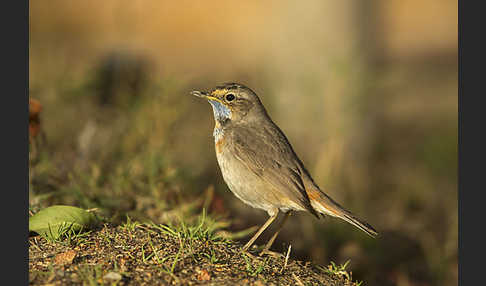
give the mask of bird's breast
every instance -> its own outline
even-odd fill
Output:
[[[215,145],[216,153],[219,154],[223,151],[223,149],[225,142],[225,137],[223,128],[219,127],[221,126],[216,125],[213,132],[213,136],[215,141]]]

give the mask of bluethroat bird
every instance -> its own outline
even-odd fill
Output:
[[[274,234],[266,244],[261,254],[267,253],[290,214],[294,211],[306,211],[317,217],[326,215],[339,218],[355,226],[374,238],[378,233],[372,226],[345,209],[319,188],[294,151],[286,137],[279,127],[273,122],[256,93],[246,86],[236,83],[226,83],[207,92],[193,90],[191,94],[208,100],[213,109],[215,124],[213,133],[217,160],[224,180],[235,196],[252,207],[265,210],[270,217],[258,230],[243,248],[243,252],[247,250],[267,227],[276,219],[280,211],[284,213],[284,217]]]

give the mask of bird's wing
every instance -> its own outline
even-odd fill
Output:
[[[231,137],[234,154],[238,160],[255,174],[271,185],[277,191],[281,192],[289,198],[318,217],[316,212],[311,205],[302,180],[302,175],[299,161],[292,148],[283,134],[276,126],[271,126],[263,127],[249,129],[245,127],[236,127],[238,130],[231,131]]]

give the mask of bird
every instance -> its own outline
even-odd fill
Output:
[[[231,82],[219,85],[207,91],[190,91],[191,95],[207,100],[212,107],[215,124],[213,134],[217,161],[223,178],[230,191],[238,198],[249,206],[266,211],[269,217],[248,242],[241,249],[246,252],[268,226],[272,224],[280,212],[285,214],[274,234],[268,241],[260,254],[271,253],[270,248],[290,215],[294,212],[301,211],[307,212],[318,218],[328,216],[340,218],[361,230],[372,237],[376,237],[378,233],[371,225],[344,208],[321,189],[315,182],[297,155],[283,132],[270,117],[261,100],[253,90],[243,84]]]

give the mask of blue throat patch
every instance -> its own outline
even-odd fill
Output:
[[[224,122],[226,120],[230,119],[231,115],[231,110],[223,104],[217,101],[212,100],[208,100],[212,107],[215,119],[216,120],[220,122]]]

